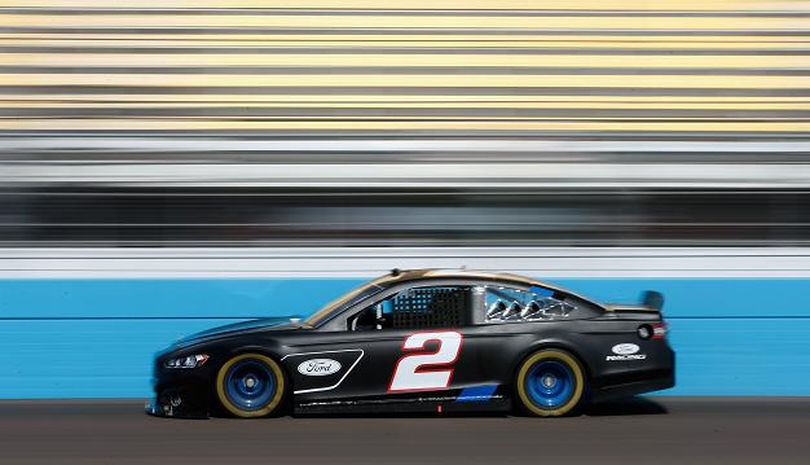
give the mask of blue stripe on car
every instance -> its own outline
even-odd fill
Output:
[[[468,387],[462,390],[456,400],[456,402],[479,402],[486,401],[492,398],[492,397],[498,385],[484,385]]]

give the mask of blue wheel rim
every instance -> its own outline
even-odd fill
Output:
[[[566,364],[555,360],[544,360],[532,366],[525,378],[525,389],[533,403],[544,409],[554,409],[562,407],[572,398],[575,388],[574,374]]]
[[[270,368],[260,361],[247,359],[235,363],[228,371],[225,377],[226,393],[230,401],[239,408],[246,411],[252,411],[262,409],[273,397],[276,390],[276,384],[274,376]]]

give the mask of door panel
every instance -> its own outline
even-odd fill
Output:
[[[477,327],[471,326],[471,287],[464,285],[445,285],[441,286],[415,286],[387,294],[383,298],[345,317],[345,331],[326,333],[328,350],[362,355],[356,365],[334,389],[313,390],[309,388],[296,391],[308,401],[321,400],[375,399],[379,401],[408,401],[414,397],[424,397],[426,392],[435,392],[437,396],[452,396],[454,390],[491,381],[484,370],[484,355],[478,352],[486,347],[477,342],[478,337],[485,337]],[[346,372],[339,370],[324,376],[324,380],[302,380],[302,387],[330,381],[329,387]],[[294,362],[329,363],[324,361],[301,359]]]

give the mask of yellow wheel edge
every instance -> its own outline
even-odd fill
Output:
[[[555,417],[564,415],[572,410],[579,402],[582,397],[584,389],[584,378],[582,369],[579,363],[574,357],[567,353],[559,350],[549,349],[544,349],[533,354],[523,362],[519,371],[517,379],[517,391],[521,400],[523,405],[532,413],[538,416],[551,417]],[[575,378],[576,384],[574,392],[570,400],[557,409],[551,410],[538,408],[529,398],[524,387],[526,375],[530,367],[539,361],[548,359],[553,359],[566,363],[573,373]]]
[[[244,418],[253,418],[266,416],[274,412],[280,403],[283,397],[286,388],[284,376],[281,368],[277,362],[271,358],[265,355],[256,353],[245,353],[236,356],[230,359],[219,369],[216,380],[216,389],[218,398],[221,404],[231,413],[236,416]],[[229,369],[236,363],[246,359],[256,359],[261,361],[267,365],[275,375],[277,389],[271,401],[264,407],[258,410],[247,411],[239,408],[231,402],[226,395],[224,387],[225,377]]]

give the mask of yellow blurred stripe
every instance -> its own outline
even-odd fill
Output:
[[[516,76],[446,75],[435,74],[421,75],[339,75],[208,75],[204,74],[167,76],[160,74],[139,74],[135,75],[119,74],[67,74],[63,75],[41,74],[0,74],[0,86],[141,86],[152,87],[171,86],[194,87],[353,87],[493,87],[527,88],[532,87],[583,87],[644,88],[684,88],[742,89],[746,88],[775,89],[801,89],[810,87],[810,76],[662,76],[648,75],[638,76],[592,75]]]
[[[560,67],[601,67],[630,68],[644,67],[751,68],[810,67],[810,59],[806,56],[755,56],[684,55],[680,56],[658,55],[498,55],[473,54],[467,55],[426,54],[408,55],[384,54],[265,54],[248,52],[236,54],[100,54],[28,53],[24,54],[0,53],[0,65],[11,66],[67,66],[78,67],[105,66],[134,67],[170,67],[193,66],[221,67],[240,66],[390,66],[436,66],[459,67],[492,66],[527,67],[531,66]]]
[[[15,27],[82,28],[158,28],[162,27],[201,28],[314,28],[328,30],[337,28],[440,28],[449,31],[456,29],[564,29],[570,30],[587,29],[691,30],[712,29],[747,31],[760,29],[788,31],[803,27],[794,18],[772,17],[674,17],[595,16],[587,17],[531,16],[518,14],[514,16],[484,16],[362,15],[249,15],[179,15],[167,13],[163,15],[140,15],[136,14],[50,15],[8,14],[2,16],[2,21]]]
[[[237,40],[246,41],[279,41],[283,40],[299,42],[316,41],[332,41],[341,40],[357,42],[372,41],[431,41],[444,42],[448,40],[461,41],[502,41],[529,40],[566,41],[571,40],[601,42],[680,42],[684,43],[697,42],[747,42],[753,45],[760,43],[793,41],[808,42],[810,38],[801,33],[803,29],[797,29],[793,35],[788,32],[775,35],[746,35],[742,33],[724,36],[705,31],[691,34],[671,34],[661,31],[653,35],[621,35],[606,33],[539,33],[527,31],[512,35],[508,34],[498,35],[468,32],[456,32],[451,35],[427,32],[420,32],[411,28],[407,34],[387,30],[383,33],[356,33],[351,31],[285,34],[280,32],[254,33],[248,31],[225,34],[208,32],[182,33],[178,32],[169,34],[161,29],[148,29],[146,24],[137,33],[117,32],[99,29],[83,32],[76,31],[44,32],[40,30],[20,30],[12,32],[0,32],[0,39],[48,39],[69,41],[74,39],[115,40],[152,40],[159,39],[185,41],[214,41],[229,42]]]
[[[780,104],[789,105],[810,104],[810,96],[782,97],[758,96],[635,96],[549,95],[540,96],[512,95],[415,95],[331,94],[313,94],[297,95],[273,94],[269,95],[255,94],[231,94],[224,92],[215,94],[125,94],[107,93],[87,95],[59,94],[17,93],[0,97],[0,102],[12,103],[41,102],[65,102],[138,103],[150,102],[155,103],[184,103],[207,102],[214,104],[228,102],[288,105],[292,104],[311,105],[327,103],[339,105],[354,104],[403,104],[421,102],[440,104],[463,104],[502,103],[509,106],[540,104],[567,105],[603,104],[610,107],[639,104],[654,107],[673,105],[688,107],[695,105],[713,105],[718,107],[737,104],[755,107]]]
[[[618,40],[595,42],[586,40],[550,41],[545,39],[527,40],[513,40],[505,39],[485,41],[460,41],[450,40],[422,41],[417,39],[394,41],[387,39],[361,41],[275,40],[271,42],[259,41],[220,40],[198,41],[161,39],[89,40],[11,39],[0,38],[0,46],[31,47],[70,47],[78,50],[87,47],[106,49],[126,47],[153,48],[149,53],[159,52],[159,48],[187,48],[189,54],[201,49],[231,48],[235,47],[244,48],[237,53],[261,53],[264,47],[284,47],[304,49],[316,47],[337,49],[342,48],[349,50],[360,47],[364,49],[397,47],[413,49],[424,48],[424,53],[430,53],[429,48],[440,49],[473,49],[478,48],[503,49],[506,54],[510,48],[533,49],[571,49],[572,53],[584,48],[610,51],[616,49],[629,49],[662,50],[661,54],[666,55],[669,51],[686,50],[719,50],[716,56],[726,52],[743,51],[782,51],[805,50],[810,48],[810,41],[795,40],[780,42],[739,42],[727,41],[723,42],[707,40],[698,42]],[[624,53],[631,56],[634,51],[629,51]],[[75,54],[78,52],[63,52]]]
[[[0,0],[0,7],[99,8],[127,9],[132,8],[157,9],[164,8],[202,9],[207,8],[226,8],[329,9],[384,9],[388,8],[440,10],[445,9],[476,10],[499,10],[504,9],[527,10],[541,9],[552,10],[568,9],[575,10],[658,10],[663,9],[675,11],[692,10],[742,10],[755,11],[759,10],[797,8],[802,6],[803,2],[793,2],[766,0],[682,0],[675,2],[658,2],[646,0],[619,0],[611,2],[600,0],[545,0],[540,4],[523,0],[443,0],[439,2],[432,0],[402,0],[393,5],[390,1],[378,0],[277,0],[270,2],[263,0],[140,0],[136,3],[122,2],[118,4],[96,0]]]
[[[810,25],[808,2],[716,0],[669,2],[641,0],[594,1],[454,0],[442,2],[407,0],[395,3],[363,0],[235,1],[142,0],[117,6],[96,0],[0,1],[18,10],[0,11],[0,25],[11,28],[0,34],[0,64],[9,72],[0,75],[0,108],[5,110],[0,129],[53,130],[141,129],[226,130],[248,129],[355,130],[467,130],[654,131],[805,132],[809,127],[801,118],[810,105],[807,55]],[[363,109],[376,109],[384,116],[363,116]],[[538,117],[505,117],[509,110]],[[757,96],[722,96],[727,91]],[[392,48],[406,48],[408,53],[391,53]],[[655,67],[655,74],[634,74]],[[634,89],[643,90],[644,95],[630,95]],[[618,114],[634,117],[600,117]],[[159,9],[148,14],[141,9]]]
[[[95,45],[99,43],[116,44],[122,41],[187,44],[201,45],[216,44],[224,45],[262,43],[284,43],[310,45],[317,43],[338,43],[363,44],[407,42],[440,44],[525,43],[530,44],[547,43],[596,44],[609,47],[618,44],[632,44],[636,46],[668,45],[681,44],[685,46],[726,46],[793,45],[810,43],[806,35],[738,35],[724,36],[708,33],[697,33],[686,35],[671,35],[659,34],[643,36],[602,35],[592,34],[535,34],[528,32],[510,35],[464,34],[458,33],[451,36],[427,33],[398,34],[394,31],[383,34],[354,34],[350,32],[327,34],[282,34],[266,33],[260,34],[242,33],[222,35],[209,33],[189,34],[168,34],[164,32],[145,29],[136,34],[124,33],[113,33],[102,30],[79,32],[49,33],[21,31],[10,33],[0,33],[0,40],[29,41],[34,44],[50,41],[54,43],[73,43],[77,45],[89,42]]]
[[[304,102],[292,100],[288,101],[257,102],[252,98],[227,102],[211,102],[175,101],[153,102],[134,101],[110,105],[103,102],[82,102],[51,100],[13,101],[0,98],[0,105],[5,108],[107,108],[130,109],[158,109],[167,108],[190,109],[225,108],[255,109],[292,108],[366,109],[469,109],[577,109],[600,110],[610,109],[623,110],[657,110],[664,112],[671,110],[810,110],[810,100],[781,103],[712,103],[632,102],[551,102],[533,101],[481,102],[412,102],[413,98],[403,102],[367,102],[361,101],[341,102],[328,101],[324,102]],[[207,97],[197,97],[203,101]]]
[[[131,118],[119,120],[107,118],[99,119],[25,119],[9,118],[0,120],[0,130],[207,130],[415,130],[522,130],[609,131],[683,131],[706,132],[722,131],[737,132],[806,132],[810,130],[810,122],[782,121],[748,122],[724,121],[683,121],[669,122],[613,120],[609,122],[571,121],[567,122],[553,121],[500,121],[496,120],[474,121],[447,120],[413,121],[400,120],[363,122],[354,120],[315,121],[209,120],[197,120],[185,118],[167,119],[147,119]]]
[[[69,47],[73,48],[94,47],[101,49],[128,47],[150,47],[157,51],[161,48],[187,48],[190,54],[204,48],[238,47],[245,49],[235,53],[261,53],[265,47],[284,47],[304,49],[318,47],[335,49],[342,48],[359,48],[368,49],[373,48],[406,47],[410,49],[418,48],[457,49],[461,50],[478,48],[501,49],[507,52],[509,48],[527,49],[571,49],[572,54],[582,48],[611,50],[625,48],[662,50],[661,55],[666,55],[669,51],[692,50],[699,52],[703,50],[720,50],[714,56],[738,50],[765,51],[781,52],[795,50],[804,50],[810,48],[810,43],[795,42],[779,43],[710,43],[706,42],[696,43],[637,43],[542,42],[503,41],[495,42],[457,42],[449,41],[425,42],[413,41],[396,43],[388,42],[371,43],[367,42],[325,42],[309,41],[304,44],[300,42],[275,42],[271,43],[214,41],[193,43],[165,40],[141,40],[128,43],[124,41],[86,41],[78,42],[13,40],[13,47]],[[11,45],[0,39],[0,47]],[[626,51],[625,55],[632,55],[634,51]],[[150,49],[149,54],[155,53]]]

